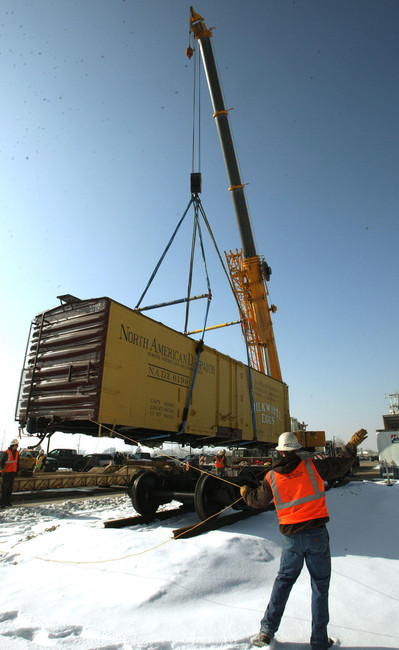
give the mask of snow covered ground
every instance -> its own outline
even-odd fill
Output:
[[[0,512],[0,648],[15,650],[58,648],[95,650],[242,650],[249,647],[251,637],[257,632],[279,564],[280,542],[276,512],[268,512],[196,538],[172,540],[172,529],[196,522],[196,514],[177,516],[167,521],[122,529],[104,529],[104,520],[134,515],[128,496],[122,495],[61,502],[37,506],[18,506]],[[389,487],[380,482],[364,481],[329,490],[326,497],[331,519],[329,527],[333,560],[332,582],[330,592],[330,632],[342,650],[383,650],[399,647],[399,507],[399,484]],[[281,627],[272,647],[276,650],[308,650],[310,631],[310,594],[309,577],[305,567],[292,592]]]

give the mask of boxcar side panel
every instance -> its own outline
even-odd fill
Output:
[[[192,385],[197,356],[196,352],[197,342],[184,335],[118,303],[111,301],[104,366],[99,415],[100,422],[176,434],[180,429],[190,389]],[[253,440],[254,436],[247,366],[204,345],[197,372],[185,429],[186,433],[207,436],[218,436],[222,433],[227,440]],[[281,432],[287,429],[288,405],[287,386],[256,371],[251,371],[253,387],[258,440],[274,443]]]

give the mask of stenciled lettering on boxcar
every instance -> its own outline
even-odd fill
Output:
[[[196,356],[190,352],[185,352],[160,342],[154,337],[151,339],[132,331],[129,326],[121,323],[119,339],[126,341],[130,344],[135,345],[146,350],[154,357],[158,358],[162,357],[166,361],[171,362],[173,365],[190,368],[194,367],[196,363]],[[207,373],[215,375],[216,371],[215,365],[206,361],[200,360],[198,368],[198,373]]]
[[[151,398],[149,402],[149,415],[154,418],[170,419],[174,419],[174,403],[160,400],[161,399]]]
[[[125,326],[121,323],[120,334],[119,338],[123,340],[123,339],[129,343],[148,350],[149,348],[149,338],[144,337],[132,331],[129,326]]]
[[[170,383],[174,385],[186,387],[189,386],[189,377],[175,371],[151,364],[148,364],[148,377],[154,379]]]
[[[183,353],[164,344],[157,342],[155,336],[152,340],[149,350],[158,354],[166,359],[170,360],[175,361],[182,365],[192,366],[194,362],[194,358],[192,353]]]
[[[282,419],[282,413],[278,408],[267,402],[260,401],[256,401],[254,404],[256,413],[260,413],[262,423],[269,424],[275,424],[276,420],[281,421]]]

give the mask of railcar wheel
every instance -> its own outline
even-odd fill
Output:
[[[224,494],[225,491],[217,477],[212,476],[208,474],[203,474],[197,482],[194,494],[194,503],[195,509],[200,519],[204,520],[219,512],[223,508],[225,499],[221,498],[221,488]],[[225,505],[228,505],[229,501],[227,499]]]
[[[159,498],[155,493],[159,488],[159,478],[155,472],[145,471],[135,477],[129,487],[128,492],[135,510],[140,514],[144,516],[153,516],[156,512],[161,502]]]

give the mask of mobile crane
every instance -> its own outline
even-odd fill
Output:
[[[282,379],[270,312],[276,312],[276,306],[269,307],[267,298],[268,292],[266,282],[270,279],[271,269],[263,258],[257,254],[243,184],[241,178],[228,119],[228,111],[225,106],[212,47],[212,30],[207,28],[202,17],[191,6],[190,29],[199,43],[214,111],[213,115],[215,119],[225,162],[229,184],[242,244],[242,251],[226,254],[230,275],[243,319],[242,326],[246,329],[251,363],[252,367],[281,381]]]

